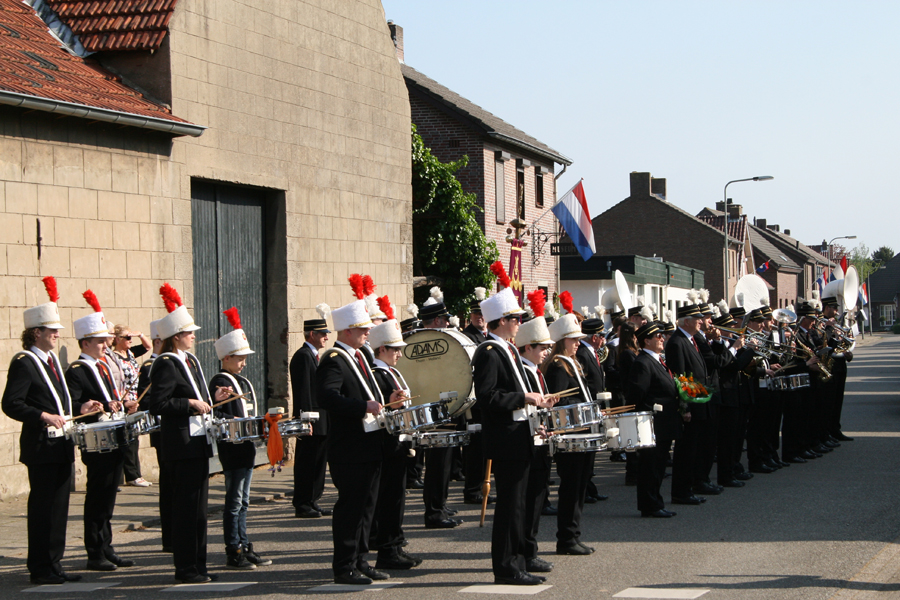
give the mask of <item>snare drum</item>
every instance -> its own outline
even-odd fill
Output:
[[[566,431],[588,427],[602,422],[602,417],[599,406],[594,402],[587,402],[560,406],[555,406],[546,410],[543,414],[545,427],[549,432]]]
[[[263,439],[265,435],[265,430],[264,425],[265,421],[263,417],[248,417],[246,418],[239,418],[215,420],[214,423],[218,441],[230,443],[242,443],[248,441],[253,441]]]
[[[627,452],[635,451],[639,449],[655,447],[655,433],[652,412],[637,412],[635,413],[625,413],[606,417],[603,422],[608,448],[612,450],[623,450]]]
[[[123,420],[112,420],[86,424],[80,424],[75,427],[75,441],[83,452],[110,452],[117,449],[126,447],[137,438],[134,427],[130,426]]]
[[[278,429],[282,438],[299,437],[312,435],[312,426],[309,420],[305,420],[301,418],[294,418],[296,419],[284,420],[278,420],[277,425]]]
[[[602,451],[607,449],[607,439],[605,433],[587,433],[583,434],[571,434],[551,436],[549,440],[550,452],[552,454],[556,452],[589,452]]]
[[[797,374],[789,375],[784,377],[787,385],[787,389],[792,390],[806,388],[810,387],[810,375],[805,373],[803,374]]]
[[[385,417],[391,424],[391,433],[412,435],[421,431],[425,431],[450,422],[451,418],[448,402],[434,402],[385,412]]]
[[[146,411],[140,411],[126,416],[126,422],[135,429],[135,435],[149,434],[158,431],[160,427],[159,417],[153,415]]]
[[[420,329],[404,338],[406,345],[397,366],[413,393],[421,396],[417,399],[419,405],[436,402],[444,392],[457,392],[458,396],[450,401],[448,408],[451,417],[456,417],[461,415],[475,404],[473,378],[471,360],[477,347],[471,340],[461,333],[452,329]]]
[[[441,432],[431,432],[417,433],[413,438],[413,447],[419,447],[424,449],[435,448],[447,448],[468,445],[470,440],[470,433],[461,431],[443,431]]]
[[[788,376],[781,376],[777,377],[766,378],[766,385],[767,389],[774,391],[786,391],[790,390],[788,382]]]

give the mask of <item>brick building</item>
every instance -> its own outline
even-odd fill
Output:
[[[830,266],[828,259],[815,250],[801,243],[790,235],[789,228],[782,231],[780,226],[776,224],[768,224],[767,220],[756,218],[751,226],[754,236],[758,236],[769,243],[778,252],[778,256],[786,257],[800,268],[800,272],[796,274],[795,287],[791,295],[789,288],[785,290],[785,295],[782,301],[790,298],[790,303],[796,303],[798,298],[811,299],[816,280],[824,268]]]
[[[509,264],[510,245],[506,242],[510,221],[517,218],[530,226],[556,201],[555,164],[570,165],[572,160],[404,63],[403,27],[389,22],[402,72],[408,89],[412,121],[426,146],[442,161],[449,162],[468,156],[468,165],[457,173],[465,192],[476,194],[478,206],[484,210],[476,215],[479,223],[488,238],[496,242],[504,266]],[[528,246],[522,250],[522,282],[526,291],[541,287],[546,289],[551,298],[557,291],[557,260],[549,255],[549,247],[526,235]],[[548,233],[555,233],[555,220],[551,214],[544,217],[536,227]]]
[[[211,344],[227,326],[220,310],[236,305],[256,354],[248,363],[249,375],[266,404],[290,407],[287,361],[302,342],[302,320],[314,316],[317,302],[340,306],[351,299],[346,277],[353,272],[369,273],[398,306],[411,300],[411,214],[409,108],[407,92],[379,0],[343,1],[341,10],[283,0],[166,0],[151,3],[45,0],[42,15],[18,0],[0,0],[0,48],[5,66],[0,73],[0,351],[0,386],[4,386],[8,360],[19,348],[23,309],[42,301],[41,276],[54,275],[59,282],[62,331],[60,354],[65,363],[79,355],[70,323],[90,311],[80,296],[86,288],[94,289],[111,321],[147,331],[149,321],[165,314],[157,290],[165,280],[177,286],[200,326],[197,349],[208,373],[216,367]],[[0,414],[0,501],[27,490],[24,467],[18,463],[18,423]],[[154,453],[141,450],[146,475],[153,477]],[[69,50],[47,32],[49,23]]]

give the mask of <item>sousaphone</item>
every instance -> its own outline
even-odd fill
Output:
[[[626,312],[634,306],[631,294],[626,280],[623,274],[618,270],[614,270],[614,285],[603,293],[601,300],[602,305],[608,312],[612,312],[617,304]]]
[[[735,288],[734,294],[728,303],[730,308],[742,307],[748,313],[764,305],[769,305],[769,293],[768,286],[765,281],[758,275],[754,273],[741,277]]]

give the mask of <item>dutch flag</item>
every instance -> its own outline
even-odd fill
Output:
[[[595,254],[596,250],[591,221],[582,182],[580,181],[556,203],[551,210],[572,240],[583,260],[587,261]]]

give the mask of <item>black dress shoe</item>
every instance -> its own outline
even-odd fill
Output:
[[[31,576],[30,579],[32,583],[40,585],[59,585],[65,583],[66,579],[59,575],[54,573],[50,573],[50,574],[42,576]]]
[[[801,457],[810,460],[822,457],[823,455],[809,449],[797,454]]]
[[[677,513],[663,509],[660,509],[656,511],[642,511],[641,514],[642,517],[655,518],[670,518],[676,515]]]
[[[541,512],[541,516],[558,516],[558,509],[551,504],[544,507]]]
[[[747,481],[753,478],[753,474],[749,472],[745,471],[735,474],[734,479],[741,481]]]
[[[847,442],[854,441],[854,438],[847,436],[841,432],[836,433],[832,436],[837,440],[841,442]]]
[[[393,570],[407,570],[413,568],[417,565],[416,561],[410,557],[410,559],[400,554],[383,558],[379,555],[375,565],[376,569]]]
[[[356,569],[362,575],[369,578],[374,581],[379,580],[386,580],[390,578],[390,575],[377,570],[369,565],[365,565],[367,566]]]
[[[82,580],[82,575],[73,574],[69,574],[61,570],[55,573],[55,574],[63,578],[67,582],[78,582]]]
[[[175,579],[181,583],[186,584],[203,584],[211,582],[212,578],[208,575],[203,575],[196,573],[187,575],[180,576],[176,575]]]
[[[451,517],[456,515],[457,513],[458,515],[458,510],[445,507],[444,511],[447,515]]]
[[[813,446],[812,451],[817,453],[824,454],[829,453],[833,451],[833,448],[827,446],[821,443]]]
[[[483,496],[480,495],[476,497],[468,497],[464,498],[464,503],[472,505],[479,505],[479,506],[483,504]],[[496,496],[492,495],[488,495],[488,504],[493,504],[496,500]]]
[[[692,495],[687,497],[672,497],[672,504],[693,505],[699,505],[706,502],[706,498],[697,497],[697,496]]]
[[[746,485],[743,481],[732,480],[723,481],[718,484],[724,487],[740,488]]]
[[[822,442],[823,445],[829,448],[834,449],[840,447],[841,445],[838,441],[833,439],[834,438],[830,438]]]
[[[339,575],[335,575],[334,580],[335,584],[358,585],[368,585],[373,583],[372,579],[356,571],[351,571],[347,573]]]
[[[317,510],[307,507],[295,509],[295,518],[320,518],[323,514]]]
[[[595,552],[595,548],[590,546],[588,546],[579,540],[577,543],[581,547],[590,551],[590,553],[594,553]]]
[[[702,483],[696,484],[692,487],[694,494],[711,495],[718,495],[722,493],[722,490],[715,486],[709,483]]]
[[[313,504],[313,508],[317,511],[323,516],[330,516],[333,514],[333,510],[323,508],[317,504]]]
[[[773,461],[781,467],[789,467],[790,463],[784,461],[774,457]]]
[[[753,473],[761,473],[766,474],[774,472],[776,469],[763,464],[759,464],[757,465],[750,465],[749,470]]]
[[[585,504],[593,504],[599,501],[593,496],[587,495],[586,494],[585,501],[584,499]]]
[[[609,499],[608,495],[601,494],[597,493],[592,497],[597,501],[605,501]]]
[[[551,572],[553,568],[553,564],[538,557],[526,560],[526,571],[530,573],[547,573]]]
[[[424,488],[424,482],[420,479],[412,479],[407,482],[407,489],[419,490]]]
[[[780,464],[773,459],[768,459],[762,463],[764,464],[764,465],[774,470],[778,470],[782,468]]]
[[[785,462],[789,464],[802,464],[808,462],[807,459],[803,458],[799,456],[794,456],[796,457],[789,457],[785,458]]]
[[[106,556],[107,560],[112,563],[117,567],[125,568],[134,566],[134,560],[122,558],[115,553],[111,553]]]
[[[118,568],[116,565],[105,558],[101,558],[97,559],[90,559],[87,561],[86,568],[87,570],[100,571],[114,571]]]
[[[526,572],[520,572],[512,576],[499,576],[495,575],[495,584],[512,585],[538,585],[547,580],[542,577],[536,576]]]
[[[588,555],[592,553],[590,549],[576,542],[564,544],[557,544],[556,549],[556,554],[563,555]]]
[[[455,519],[442,519],[444,520],[427,522],[425,524],[426,529],[447,529],[454,528],[461,524],[463,520]]]

